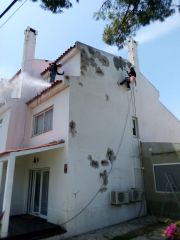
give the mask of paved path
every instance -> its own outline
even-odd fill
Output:
[[[147,216],[148,217],[143,217],[133,220],[123,223],[118,224],[110,227],[105,228],[95,231],[90,232],[86,234],[81,235],[76,237],[68,238],[68,240],[110,240],[114,237],[123,235],[134,230],[136,230],[146,226],[150,224],[156,223],[155,219],[153,217]],[[134,238],[134,240],[161,240],[165,239],[159,236],[155,236],[154,234],[149,234],[148,236],[144,237],[143,236],[141,237]]]

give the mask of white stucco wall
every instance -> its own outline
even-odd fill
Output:
[[[140,136],[141,141],[146,142],[169,142],[176,143],[180,142],[180,121],[162,104],[159,100],[159,92],[152,85],[142,74],[138,74],[137,81],[137,86],[135,89],[135,100],[136,108],[138,119],[139,124]]]
[[[124,88],[117,85],[119,79],[123,80],[125,72],[115,67],[112,55],[101,52],[100,59],[104,57],[108,59],[109,66],[103,66],[98,57],[93,63],[86,59],[88,55],[89,60],[92,56],[87,47],[83,46],[86,56],[83,61],[87,61],[86,66],[82,62],[84,75],[80,77],[70,78],[70,108],[69,121],[74,121],[76,125],[76,133],[73,137],[70,132],[69,139],[69,156],[70,168],[69,177],[71,182],[69,194],[70,204],[68,211],[67,220],[72,218],[88,204],[99,189],[102,183],[102,179],[99,174],[105,170],[110,171],[111,164],[105,167],[101,165],[101,160],[105,160],[107,149],[111,147],[117,156],[108,179],[107,190],[98,194],[91,204],[77,217],[67,224],[68,235],[73,235],[110,225],[133,218],[138,216],[141,203],[118,206],[112,206],[110,202],[110,192],[114,190],[121,191],[127,191],[134,187],[141,187],[141,182],[135,181],[140,177],[135,168],[140,166],[138,154],[138,140],[132,136],[131,115],[132,111],[132,107],[127,120],[128,107],[130,103],[131,93]],[[100,165],[98,169],[91,166],[87,155],[91,155],[94,160],[97,160]],[[104,74],[98,75],[96,72],[97,67],[100,67]],[[122,138],[125,125],[126,127],[121,147],[118,152],[118,148]],[[94,56],[100,56],[97,50]],[[107,101],[107,95],[110,97]]]
[[[12,99],[11,101],[10,99],[11,105],[11,116],[9,122],[8,132],[7,139],[6,149],[15,149],[23,146],[24,144],[25,125],[25,121],[27,116],[26,110],[27,112],[27,107],[25,103],[19,99]]]
[[[134,104],[136,109],[136,113],[138,117],[140,137],[141,141],[146,142],[163,142],[180,143],[180,121],[160,102],[159,97],[160,93],[141,72],[139,65],[137,47],[137,42],[132,39],[128,42],[128,50],[129,60],[135,67],[137,75],[137,85],[134,91]]]
[[[5,150],[6,148],[7,138],[9,123],[10,118],[11,114],[11,110],[9,108],[8,110],[1,114],[0,116],[0,120],[2,120],[2,124],[0,126],[0,152]]]
[[[26,125],[26,145],[29,146],[35,146],[63,139],[67,142],[68,136],[68,128],[69,108],[69,90],[67,87],[66,89],[60,92],[51,98],[47,101],[39,105],[33,109],[29,109],[28,114]],[[33,116],[47,109],[52,106],[53,106],[53,128],[52,130],[42,134],[34,136],[32,135],[33,131]]]
[[[61,68],[65,75],[78,76],[80,76],[81,72],[80,74],[80,52],[76,51],[75,51],[72,56],[72,57],[68,59],[63,61],[63,58],[62,61],[62,68]],[[57,77],[58,79],[58,76]]]

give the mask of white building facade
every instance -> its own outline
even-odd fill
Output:
[[[0,106],[0,180],[1,185],[0,204],[2,210],[1,237],[8,236],[9,216],[29,213],[30,214],[44,218],[49,222],[62,226],[68,231],[63,237],[75,235],[138,217],[146,213],[143,194],[142,172],[140,154],[140,141],[147,141],[180,142],[180,122],[160,103],[158,92],[144,76],[139,71],[136,47],[136,43],[132,41],[129,44],[129,52],[131,63],[123,59],[78,42],[58,58],[55,62],[62,65],[57,71],[65,72],[63,76],[57,76],[53,83],[49,84],[49,61],[35,59],[34,55],[37,32],[30,28],[25,31],[25,42],[22,69],[9,81],[13,87],[10,97],[6,95]],[[130,71],[131,64],[135,66],[137,74],[137,85],[132,84],[130,90],[117,84],[127,76],[126,71]],[[135,190],[140,195],[135,199],[132,194]]]

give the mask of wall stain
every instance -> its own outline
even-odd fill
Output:
[[[78,85],[82,87],[83,87],[83,83],[81,82],[79,82]]]
[[[109,101],[110,99],[109,95],[107,94],[105,94],[105,97],[106,101]]]
[[[103,181],[103,185],[106,186],[108,185],[108,175],[106,170],[105,170],[98,175],[100,175],[100,179],[101,177]]]
[[[77,133],[76,128],[76,124],[73,120],[69,122],[69,131],[71,134],[73,138],[76,134]]]
[[[70,82],[70,78],[67,74],[65,77],[65,80],[69,83]]]
[[[104,74],[103,70],[100,67],[96,62],[95,59],[98,59],[102,66],[109,67],[110,64],[108,58],[99,51],[94,49],[91,47],[87,47],[88,51],[91,56],[89,57],[87,52],[85,48],[81,48],[81,71],[82,75],[85,75],[85,71],[86,73],[89,66],[90,66],[95,69],[96,73],[100,76],[103,76]]]
[[[101,165],[104,166],[108,166],[109,165],[109,161],[107,160],[101,160]]]
[[[90,166],[95,168],[99,168],[99,162],[98,161],[93,159],[92,156],[93,155],[88,155],[88,159],[90,162]]]
[[[108,160],[112,163],[115,159],[116,161],[116,157],[114,152],[113,149],[109,148],[108,147],[106,155],[107,160]]]
[[[104,73],[100,67],[97,67],[96,69],[96,73],[99,75],[103,76],[104,74]]]
[[[132,66],[131,63],[128,62],[123,59],[124,58],[114,56],[113,59],[114,65],[117,70],[121,69],[122,71],[127,69],[126,68],[126,67],[130,68]]]

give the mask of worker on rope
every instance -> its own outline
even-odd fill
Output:
[[[64,75],[64,72],[60,73],[59,73],[57,69],[62,66],[61,64],[57,64],[54,62],[49,64],[50,65],[49,69],[50,75],[50,83],[54,82],[56,77],[56,75]]]
[[[133,67],[131,67],[130,70],[130,72],[127,72],[128,76],[129,77],[126,77],[121,83],[120,81],[120,85],[124,85],[122,84],[126,83],[128,89],[130,89],[130,84],[134,82],[135,82],[135,86],[136,84],[136,73]]]

